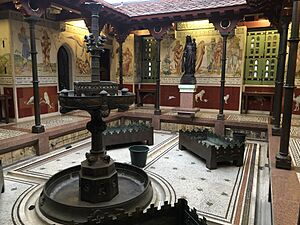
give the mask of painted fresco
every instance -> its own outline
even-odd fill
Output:
[[[37,55],[37,60],[39,76],[57,76],[56,71],[56,63],[57,45],[56,33],[53,29],[47,28],[40,26],[36,26],[36,46],[38,54]],[[11,21],[11,26],[14,28],[12,32],[12,39],[14,44],[13,49],[14,63],[14,67],[16,76],[32,76],[31,67],[30,43],[29,28],[27,22]]]
[[[11,77],[12,73],[12,62],[10,53],[9,28],[9,24],[7,20],[1,20],[0,23],[1,30],[0,37],[0,44],[1,42],[0,49],[0,75],[8,76],[9,74]]]
[[[24,87],[20,88],[17,88],[17,96],[18,110],[19,118],[27,117],[29,116],[33,116],[34,114],[34,105],[33,88],[31,87]],[[49,113],[58,111],[58,106],[57,87],[55,86],[50,86],[48,87],[40,87],[39,91],[40,97],[40,101],[41,114]]]
[[[122,48],[123,52],[123,76],[124,82],[133,82],[134,80],[134,52],[134,35],[130,34],[127,38],[123,44]],[[118,82],[119,72],[119,46],[118,42],[114,41],[114,47],[112,51],[113,52],[111,56],[111,63],[115,65],[115,67],[111,65],[111,69],[112,73],[114,70],[115,74],[115,78]]]
[[[162,59],[161,74],[167,76],[169,75],[174,76],[181,76],[182,72],[181,71],[182,58],[186,35],[191,35],[193,39],[195,39],[197,45],[196,75],[201,77],[220,76],[221,68],[222,47],[223,48],[222,38],[214,28],[204,28],[206,29],[190,30],[185,30],[175,31],[175,35],[169,34],[164,39],[162,42],[162,46],[161,59]],[[243,73],[245,43],[246,31],[245,27],[240,27],[236,29],[236,35],[228,39],[226,76],[233,77],[240,77]]]

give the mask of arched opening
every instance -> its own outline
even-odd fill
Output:
[[[110,50],[105,48],[103,52],[101,52],[100,59],[100,79],[103,81],[110,81]]]
[[[58,67],[58,75],[59,91],[61,91],[63,89],[70,89],[70,84],[71,82],[70,77],[71,71],[70,56],[69,56],[67,48],[63,46],[61,46],[58,51],[57,55]]]

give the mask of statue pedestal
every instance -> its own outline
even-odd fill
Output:
[[[179,84],[178,87],[180,91],[180,106],[181,107],[173,109],[178,113],[178,116],[193,118],[195,115],[199,110],[198,108],[194,108],[194,94],[196,91],[196,85],[188,84]]]

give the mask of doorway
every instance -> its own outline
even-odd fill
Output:
[[[110,81],[110,50],[108,49],[103,49],[105,50],[101,52],[100,59],[100,79],[103,81]]]
[[[58,75],[59,91],[60,91],[64,89],[70,90],[70,72],[71,71],[70,66],[70,62],[69,55],[67,49],[63,46],[61,46],[58,51],[57,57],[58,65]]]

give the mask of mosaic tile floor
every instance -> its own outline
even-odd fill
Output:
[[[151,146],[148,155],[147,164],[145,169],[152,178],[157,178],[168,186],[169,195],[172,195],[173,202],[177,198],[184,197],[188,200],[191,207],[195,207],[200,215],[204,215],[215,222],[214,224],[232,224],[234,213],[236,209],[236,200],[239,195],[241,181],[243,177],[243,173],[244,167],[238,167],[227,165],[221,165],[217,170],[208,170],[205,166],[205,162],[189,152],[178,150],[178,135],[164,132],[156,132],[154,138],[155,145]],[[5,225],[13,225],[15,219],[19,225],[20,217],[24,215],[16,212],[22,203],[24,196],[28,192],[44,182],[52,175],[61,170],[73,166],[78,165],[84,158],[85,153],[90,149],[90,142],[86,140],[76,144],[70,149],[61,149],[44,156],[35,157],[30,160],[6,169],[5,183],[6,185],[6,192],[0,195],[0,219],[1,225],[5,218]],[[127,147],[113,149],[108,151],[109,155],[118,162],[130,163],[130,155]],[[253,144],[249,142],[246,153],[245,158],[251,153],[250,148]],[[25,223],[25,225],[31,225],[32,223]]]
[[[300,168],[300,139],[291,138],[290,140],[289,151],[292,158],[293,163],[295,167]]]
[[[45,126],[45,128],[52,128],[65,125],[76,122],[88,119],[84,117],[66,115],[63,115],[59,116],[46,118],[42,118],[41,120],[41,124]],[[34,125],[34,121],[29,121],[27,122],[19,123],[11,127],[19,129],[31,130],[32,126]]]
[[[259,116],[249,115],[242,114],[244,115],[233,114],[229,114],[231,115],[228,115],[227,120],[231,121],[242,122],[248,122],[259,123],[263,123],[267,124],[269,119],[269,116],[263,115]]]
[[[20,131],[14,130],[4,129],[0,129],[0,140],[2,140],[15,137],[26,134],[28,133]]]

